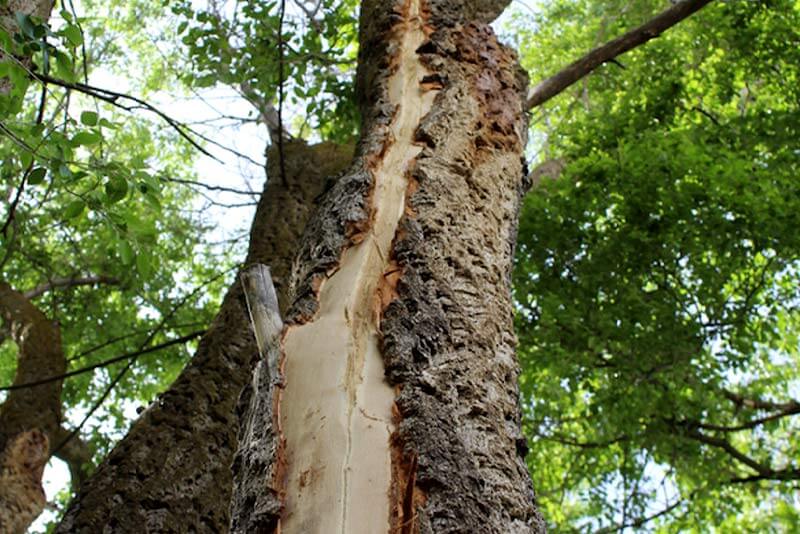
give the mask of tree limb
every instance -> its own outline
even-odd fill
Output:
[[[67,464],[70,474],[73,492],[77,492],[88,475],[84,469],[87,464],[92,458],[92,452],[88,445],[81,439],[77,438],[68,442],[57,452],[56,456]],[[70,431],[62,427],[58,429],[56,438],[59,442],[63,441],[65,437],[69,435]]]
[[[46,282],[41,284],[30,290],[23,293],[26,298],[31,299],[41,296],[43,294],[56,288],[65,288],[89,285],[97,285],[101,284],[116,285],[120,283],[117,278],[101,275],[87,275],[89,276],[67,278],[63,277],[54,278]]]
[[[529,91],[526,103],[526,109],[530,110],[542,104],[553,97],[559,94],[604,63],[612,60],[618,56],[639,46],[654,38],[710,3],[713,0],[681,0],[646,23],[607,43],[591,51],[556,74],[540,82]]]

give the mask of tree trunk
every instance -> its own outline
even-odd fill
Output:
[[[241,532],[319,533],[326,532],[539,532],[544,530],[523,457],[526,449],[520,426],[514,334],[509,283],[518,211],[525,184],[522,154],[527,121],[523,111],[526,81],[513,52],[498,43],[488,23],[502,11],[508,1],[427,0],[362,1],[358,87],[363,121],[361,142],[353,166],[334,186],[309,224],[299,250],[293,275],[295,299],[282,340],[283,385],[274,389],[272,402],[258,402],[274,435],[258,444],[272,461],[266,472],[256,470],[263,493],[234,495],[234,531]],[[245,452],[235,477],[247,477]]]
[[[18,32],[19,29],[15,14],[20,13],[31,16],[36,17],[41,20],[47,22],[54,4],[54,0],[7,0],[0,4],[0,27],[10,35]],[[0,95],[6,95],[12,90],[12,85],[11,80],[5,77],[0,77]],[[29,57],[15,58],[28,70],[31,65]],[[8,56],[0,49],[0,62],[4,61]]]
[[[89,479],[71,504],[56,532],[64,533],[135,532],[200,532],[215,533],[227,531],[231,483],[230,467],[237,442],[236,401],[258,353],[241,287],[237,278],[227,293],[215,321],[203,338],[193,359],[169,389],[146,410]],[[314,205],[314,200],[325,188],[325,178],[341,170],[352,155],[352,149],[325,143],[308,147],[303,142],[292,142],[285,145],[286,186],[279,177],[276,150],[269,152],[269,180],[261,197],[250,233],[250,244],[246,262],[271,264],[282,306],[287,302],[286,281],[297,240]]]

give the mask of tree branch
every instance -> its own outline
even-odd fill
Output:
[[[795,409],[800,405],[799,401],[793,400],[783,403],[779,403],[756,398],[749,398],[728,390],[724,390],[722,394],[739,408],[743,407],[756,410],[777,411],[787,411]]]
[[[165,121],[182,137],[196,149],[205,155],[221,163],[221,161],[209,152],[190,136],[188,132],[199,137],[202,137],[187,126],[174,119],[156,107],[142,99],[134,96],[82,83],[74,83],[34,72],[30,75],[38,81],[77,91],[101,100],[126,111],[131,111],[135,109],[144,109],[153,113]],[[136,105],[124,105],[121,100],[135,103]]]
[[[82,440],[78,438],[68,442],[57,454],[56,456],[67,464],[70,473],[73,492],[77,493],[87,476],[84,466],[92,459],[92,452],[88,445]],[[58,429],[56,440],[60,442],[71,433],[62,427]]]
[[[761,478],[768,479],[777,472],[770,467],[761,463],[746,455],[734,447],[731,443],[724,439],[706,435],[699,432],[693,429],[687,429],[686,436],[702,443],[721,449],[738,461],[754,470]]]
[[[641,45],[654,38],[710,3],[713,0],[681,0],[646,23],[611,41],[593,50],[554,75],[537,84],[529,92],[525,108],[529,110],[542,104],[553,97],[559,94],[604,63],[612,60],[616,57]]]
[[[88,275],[90,276],[68,278],[64,277],[54,278],[24,293],[25,298],[32,299],[40,296],[43,294],[56,288],[64,288],[81,286],[86,285],[98,285],[100,284],[115,285],[119,284],[119,280],[113,277],[101,275]]]
[[[183,344],[204,334],[205,330],[193,332],[184,336],[156,345],[107,359],[92,365],[66,372],[62,374],[41,379],[30,382],[2,387],[0,387],[0,391],[10,391],[32,387],[60,380],[88,372],[98,368],[104,367],[120,361],[138,358],[139,356],[150,353],[159,351],[165,348],[179,344]]]

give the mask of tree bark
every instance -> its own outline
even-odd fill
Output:
[[[18,32],[19,28],[16,19],[16,14],[21,13],[27,15],[36,17],[47,22],[54,4],[54,0],[9,0],[0,5],[0,27],[11,35]],[[12,87],[11,80],[2,76],[0,79],[0,95],[6,95],[11,91]],[[16,59],[26,68],[31,68],[30,58],[24,57]],[[6,54],[0,50],[0,63],[6,59]]]
[[[257,347],[250,325],[244,295],[237,277],[225,296],[219,313],[201,341],[195,356],[169,389],[150,405],[89,479],[72,503],[56,531],[63,533],[133,532],[224,532],[228,530],[231,487],[230,466],[237,443],[236,401],[257,357]],[[261,197],[250,233],[250,241],[246,264],[263,263],[271,265],[282,307],[288,301],[286,280],[297,239],[314,205],[314,199],[323,192],[326,178],[338,172],[351,157],[353,150],[328,143],[308,146],[301,142],[289,142],[285,147],[287,186],[278,178],[277,155],[274,149],[269,152],[269,180]]]
[[[43,510],[46,501],[40,478],[49,457],[50,446],[59,434],[61,419],[61,380],[11,391],[0,407],[0,532],[24,532],[28,526]],[[58,376],[64,373],[66,366],[58,324],[51,321],[22,294],[0,281],[0,314],[18,348],[17,368],[13,384],[26,384],[44,376]]]
[[[527,121],[522,107],[527,83],[513,52],[499,44],[488,23],[502,11],[508,1],[408,0],[392,2],[369,0],[362,3],[358,89],[363,121],[361,139],[354,164],[326,196],[303,236],[292,276],[295,300],[282,338],[284,386],[276,389],[272,402],[258,402],[274,435],[261,441],[272,465],[258,476],[266,483],[257,515],[233,518],[236,532],[476,532],[499,533],[544,531],[524,460],[525,440],[521,432],[510,286],[510,273],[520,199],[526,187],[522,155]]]

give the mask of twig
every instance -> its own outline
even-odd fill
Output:
[[[284,186],[288,186],[285,166],[283,134],[284,129],[283,124],[284,85],[284,51],[283,28],[285,13],[285,0],[281,0],[280,5],[278,34],[279,74],[278,97],[279,97],[278,114],[278,128],[279,130],[278,141],[279,163],[281,176],[281,180]]]
[[[156,107],[142,99],[135,96],[77,82],[71,82],[32,72],[33,78],[42,83],[48,83],[71,90],[75,90],[101,100],[126,111],[132,111],[136,109],[143,109],[157,115],[173,128],[182,137],[196,149],[205,155],[221,163],[221,161],[209,152],[190,136],[187,131],[198,137],[203,137],[187,126],[174,119]],[[137,106],[122,104],[120,100],[134,102]]]
[[[0,391],[8,391],[29,388],[61,380],[89,372],[99,368],[105,367],[117,362],[133,358],[137,358],[142,355],[156,352],[175,345],[182,344],[201,336],[207,331],[204,330],[193,332],[184,336],[150,347],[110,358],[94,364],[58,375],[49,377],[26,383],[0,387]]]

